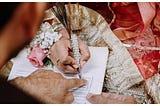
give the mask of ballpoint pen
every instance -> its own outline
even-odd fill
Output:
[[[69,35],[71,42],[72,49],[73,51],[74,58],[76,62],[76,63],[78,66],[77,70],[79,78],[81,78],[80,69],[80,57],[81,57],[79,49],[78,41],[78,37],[74,34],[73,33],[71,29],[70,24],[67,19],[66,8],[65,9],[65,4],[61,2],[57,3],[56,3],[55,7],[51,8],[52,11],[57,18],[63,25],[66,29]]]

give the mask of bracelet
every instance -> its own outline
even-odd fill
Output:
[[[47,22],[41,24],[40,29],[37,33],[36,36],[31,42],[28,46],[28,55],[27,57],[33,66],[37,67],[41,67],[50,65],[53,66],[53,64],[49,57],[49,50],[55,42],[59,40],[62,36],[62,35],[58,33],[58,30],[62,29],[63,27],[60,23],[60,25],[53,24],[51,25]]]
[[[30,44],[30,46],[31,48],[38,45],[39,46],[41,47],[45,54],[49,55],[49,50],[55,42],[59,40],[62,36],[62,35],[58,33],[58,29],[59,30],[63,28],[62,24],[58,25],[53,24],[51,25],[47,22],[43,23],[42,23],[40,27],[40,29],[37,33],[35,38],[34,38]]]

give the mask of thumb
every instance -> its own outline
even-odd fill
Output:
[[[83,79],[74,78],[72,79],[67,79],[66,85],[67,83],[66,87],[69,91],[70,89],[79,87],[84,86],[87,82],[87,81]]]
[[[101,96],[103,95],[95,95],[91,93],[87,94],[87,97],[86,97],[89,102],[95,104],[100,104],[105,103],[105,101],[103,97]]]

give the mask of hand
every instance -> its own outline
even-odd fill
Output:
[[[73,57],[73,53],[71,47],[71,43],[69,39],[64,37],[62,39],[58,41],[52,46],[50,50],[51,54],[50,53],[50,58],[52,61],[57,67],[59,69],[65,73],[67,73],[76,74],[77,72],[78,65],[76,63]],[[79,47],[81,55],[81,57],[80,61],[81,67],[87,62],[90,57],[90,54],[88,46],[82,41],[83,40],[78,39]]]
[[[1,29],[0,32],[0,49],[1,53],[0,58],[0,68],[9,60],[17,55],[18,52],[27,44],[33,39],[36,34],[37,31],[42,20],[43,14],[45,10],[47,3],[40,3],[36,2],[38,3],[21,3],[17,5],[17,7],[13,13],[13,16],[11,15],[11,17]],[[9,15],[10,14],[11,14],[9,11],[5,13]],[[13,7],[15,7],[15,4],[13,4]],[[6,7],[7,9],[7,6]],[[2,18],[3,20],[3,17]]]
[[[71,89],[75,87],[79,87],[85,85],[85,83],[86,81],[82,79],[65,79],[61,74],[53,72],[54,71],[40,69],[38,70],[37,70],[27,77],[20,77],[15,79],[11,81],[11,84],[15,85],[23,91],[25,92],[39,101],[39,102],[44,103],[72,103],[74,99],[72,92],[68,91]]]
[[[135,104],[136,102],[135,98],[131,96],[122,95],[111,93],[102,93],[101,95],[97,95],[89,94],[87,96],[88,101],[95,104]]]

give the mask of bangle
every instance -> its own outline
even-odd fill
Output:
[[[29,60],[32,64],[33,66],[38,67],[43,67],[44,65],[46,66],[50,65],[53,66],[53,64],[50,59],[49,56],[49,50],[55,42],[59,40],[62,36],[62,35],[57,32],[63,28],[63,26],[61,25],[57,25],[53,24],[51,25],[47,22],[41,24],[40,29],[37,33],[36,36],[31,42],[28,47],[28,52],[29,52],[28,56],[27,56]]]
[[[34,38],[30,44],[30,46],[31,48],[37,45],[39,45],[41,49],[45,52],[44,53],[48,55],[49,54],[49,50],[55,42],[59,40],[62,36],[62,35],[58,33],[58,30],[62,29],[64,27],[60,24],[61,25],[55,25],[53,24],[51,25],[47,22],[43,23],[42,23],[40,27],[40,29],[37,33],[36,37]]]

